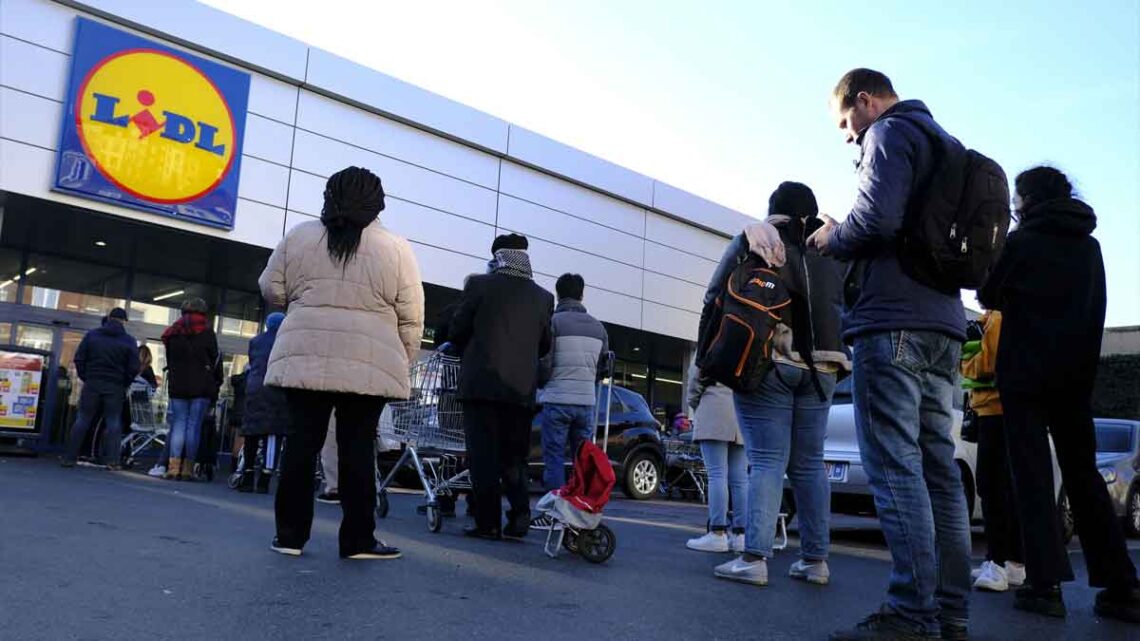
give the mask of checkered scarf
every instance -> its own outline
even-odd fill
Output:
[[[490,273],[504,274],[509,276],[528,279],[533,279],[533,273],[528,254],[525,250],[507,249],[501,249],[495,252],[494,257],[488,264],[488,269]]]

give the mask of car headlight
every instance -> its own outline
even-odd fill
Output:
[[[1117,473],[1115,469],[1111,467],[1101,467],[1099,471],[1106,484],[1111,484],[1117,481]]]

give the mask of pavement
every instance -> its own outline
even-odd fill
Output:
[[[339,507],[317,504],[313,538],[299,559],[269,552],[273,529],[272,497],[230,491],[221,479],[209,484],[162,481],[133,473],[61,468],[50,460],[0,457],[0,640],[201,639],[430,639],[434,640],[595,639],[825,639],[831,630],[850,626],[877,607],[885,591],[890,562],[874,519],[836,516],[833,526],[832,585],[821,588],[785,578],[795,555],[796,540],[770,563],[770,587],[759,588],[713,579],[712,566],[730,557],[686,551],[685,540],[704,531],[705,508],[688,502],[614,500],[606,510],[606,521],[618,536],[618,551],[605,565],[594,565],[574,556],[547,559],[535,534],[522,543],[493,543],[462,538],[465,517],[445,521],[442,533],[428,533],[425,518],[414,511],[421,497],[410,493],[393,494],[389,517],[377,523],[382,538],[405,551],[397,561],[342,561],[336,554]],[[971,602],[973,640],[1140,639],[1140,628],[1096,619],[1079,550],[1073,552],[1077,581],[1066,586],[1069,619],[1050,620],[1012,610],[1012,594],[975,594]],[[980,563],[984,543],[975,536],[975,555]],[[1140,545],[1133,541],[1133,559],[1140,562]]]

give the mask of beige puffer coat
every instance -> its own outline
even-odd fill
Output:
[[[258,282],[265,299],[273,306],[288,308],[270,357],[265,383],[277,387],[348,393],[404,399],[409,396],[408,363],[417,356],[424,327],[424,294],[418,265],[408,241],[383,228],[377,220],[363,230],[358,252],[346,266],[335,264],[328,254],[324,225],[318,220],[297,225],[277,246]]]

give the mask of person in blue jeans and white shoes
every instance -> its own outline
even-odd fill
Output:
[[[767,220],[750,226],[731,244],[714,277],[705,300],[714,300],[742,256],[750,250],[764,258],[779,274],[793,301],[777,326],[771,342],[773,366],[757,391],[733,395],[751,466],[747,504],[748,516],[743,556],[715,567],[714,575],[720,578],[761,586],[769,584],[767,561],[772,555],[786,472],[796,501],[801,539],[801,559],[791,566],[789,577],[818,585],[828,585],[831,576],[827,561],[829,546],[830,488],[823,457],[828,415],[838,372],[851,368],[839,335],[843,264],[806,249],[807,234],[819,226],[817,202],[812,191],[803,183],[783,182],[770,197]]]
[[[572,459],[581,443],[596,438],[597,381],[604,372],[599,372],[599,366],[609,349],[608,335],[602,323],[588,313],[583,303],[585,284],[581,275],[564,273],[556,282],[557,304],[552,317],[553,348],[540,362],[541,378],[546,382],[538,397],[542,407],[542,441],[544,468],[543,484],[547,492],[565,485],[565,463],[568,440]],[[547,529],[553,522],[548,515],[540,515],[531,522],[532,529]]]
[[[932,139],[923,129],[949,140],[921,100],[900,101],[886,75],[869,69],[856,69],[845,74],[831,94],[831,113],[847,142],[860,145],[858,193],[853,208],[841,224],[824,216],[825,225],[809,240],[823,252],[854,263],[848,277],[843,339],[853,344],[853,401],[861,456],[874,496],[876,509],[893,561],[886,603],[852,629],[833,633],[832,640],[967,639],[971,542],[965,496],[954,453],[952,400],[966,323],[959,292],[945,293],[926,287],[904,273],[894,245],[916,186],[923,184],[936,169]]]

